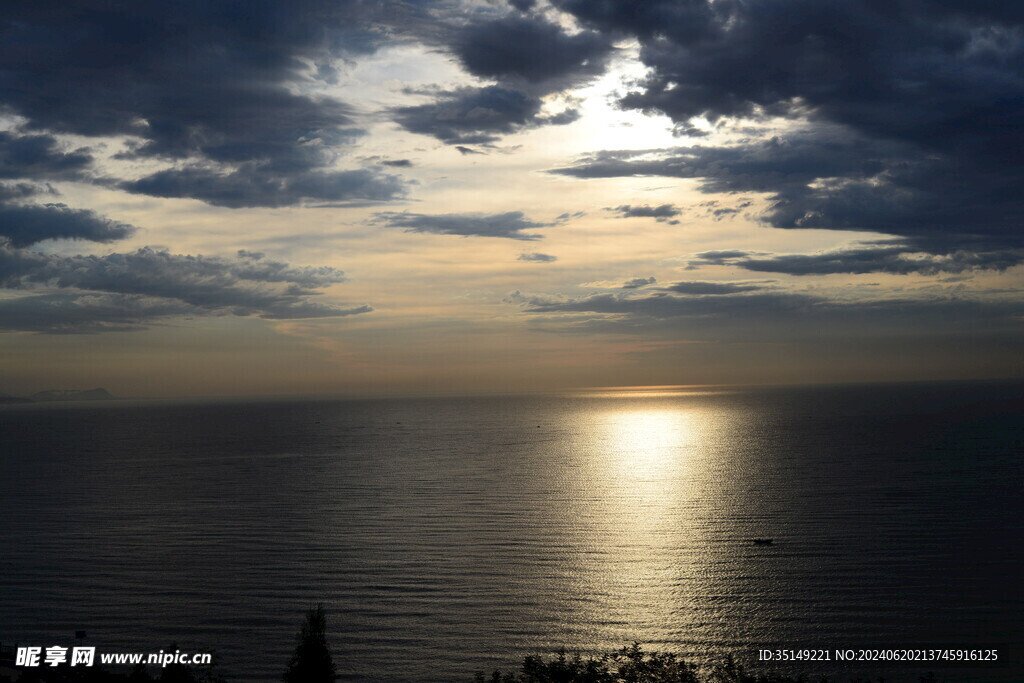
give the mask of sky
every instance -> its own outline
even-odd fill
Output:
[[[121,2],[85,0],[73,3],[4,3],[0,18],[0,394],[101,386],[119,396],[341,395],[543,391],[592,386],[809,383],[1023,377],[1024,4],[1012,1],[630,0],[349,0]]]

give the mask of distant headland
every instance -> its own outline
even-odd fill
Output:
[[[66,401],[83,401],[112,400],[116,398],[103,388],[87,389],[53,389],[37,392],[28,397],[18,397],[6,395],[0,395],[0,404]]]

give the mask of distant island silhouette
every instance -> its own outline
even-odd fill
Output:
[[[92,400],[111,400],[116,398],[103,388],[89,389],[91,390],[67,389],[54,389],[37,392],[29,397],[34,401],[69,401]]]
[[[36,402],[113,400],[117,398],[109,393],[105,388],[98,388],[85,390],[79,389],[53,389],[37,392],[28,397],[19,397],[8,395],[0,395],[0,404],[12,404]]]

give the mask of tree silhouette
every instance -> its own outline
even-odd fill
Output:
[[[298,635],[298,641],[294,652],[289,662],[288,667],[282,678],[285,683],[333,683],[336,678],[335,667],[326,642],[326,622],[323,605],[319,604],[315,609],[309,611]]]

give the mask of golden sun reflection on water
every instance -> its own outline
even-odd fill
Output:
[[[684,467],[687,453],[693,449],[695,438],[693,426],[693,415],[685,411],[669,409],[640,409],[613,412],[607,416],[605,439],[606,444],[602,454],[619,473],[638,485],[645,484],[650,486],[638,486],[638,493],[653,493],[650,488],[655,487],[660,492],[665,479],[675,479]]]
[[[697,484],[706,470],[704,445],[718,418],[696,403],[632,397],[610,401],[609,410],[597,412],[594,419],[577,432],[582,452],[588,454],[581,468],[579,483],[584,493],[577,521],[589,541],[590,551],[580,558],[579,588],[583,594],[597,596],[601,613],[586,615],[595,640],[612,642],[641,632],[666,644],[680,638],[681,615],[690,609],[689,578],[700,570],[692,560],[700,555],[704,539],[693,511],[701,493]]]

